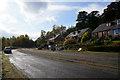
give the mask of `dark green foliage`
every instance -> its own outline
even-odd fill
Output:
[[[87,27],[88,15],[89,14],[85,11],[81,11],[81,13],[80,11],[77,17],[77,20],[75,20],[79,22],[77,24],[76,22],[76,26],[78,29],[82,29]]]
[[[94,51],[107,52],[120,52],[120,46],[86,46],[87,50],[90,51]]]
[[[115,20],[115,18],[120,19],[120,2],[113,2],[109,5],[108,5],[106,9],[104,9],[104,12],[101,16],[102,21],[103,23]]]
[[[90,30],[94,30],[97,26],[98,28],[98,26],[100,23],[100,15],[98,13],[100,12],[96,11],[92,11],[92,12],[88,14],[88,13],[84,11],[80,11],[82,12],[79,12],[78,16],[76,22],[77,20],[76,27],[76,28],[81,29],[88,28],[88,27],[92,29]]]

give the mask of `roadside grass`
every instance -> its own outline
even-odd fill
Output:
[[[61,50],[64,52],[79,52],[76,50]]]
[[[61,50],[64,52],[79,52],[92,53],[112,53],[119,54],[116,52],[103,52],[91,51],[84,51],[72,50]]]
[[[22,78],[24,80],[24,78],[28,78],[23,74],[11,63],[10,62],[6,55],[3,53],[2,54],[2,77],[3,79],[10,78],[14,79],[15,78],[19,78],[17,79]]]

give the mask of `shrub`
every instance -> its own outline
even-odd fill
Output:
[[[75,48],[79,47],[78,42],[74,39],[66,39],[63,44],[64,48],[67,49],[77,49]]]
[[[120,46],[120,41],[119,43],[117,43],[113,46]]]
[[[91,34],[87,32],[86,32],[82,35],[81,42],[81,43],[86,42],[91,39]]]
[[[85,49],[86,47],[88,51],[94,51],[107,52],[120,52],[120,46],[86,46]]]
[[[92,43],[95,45],[103,45],[104,43],[104,42],[100,40],[97,40]]]

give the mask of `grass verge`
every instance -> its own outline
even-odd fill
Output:
[[[2,54],[2,79],[10,78],[14,79],[15,78],[22,78],[24,80],[24,78],[28,78],[23,74],[11,63],[10,62],[6,55],[3,53]]]
[[[119,54],[116,52],[103,52],[91,51],[84,51],[72,50],[61,50],[64,52],[80,52],[93,53],[114,53]]]

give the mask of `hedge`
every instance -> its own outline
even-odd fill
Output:
[[[107,52],[120,52],[120,46],[86,46],[83,48],[85,48],[89,51],[94,51]]]

